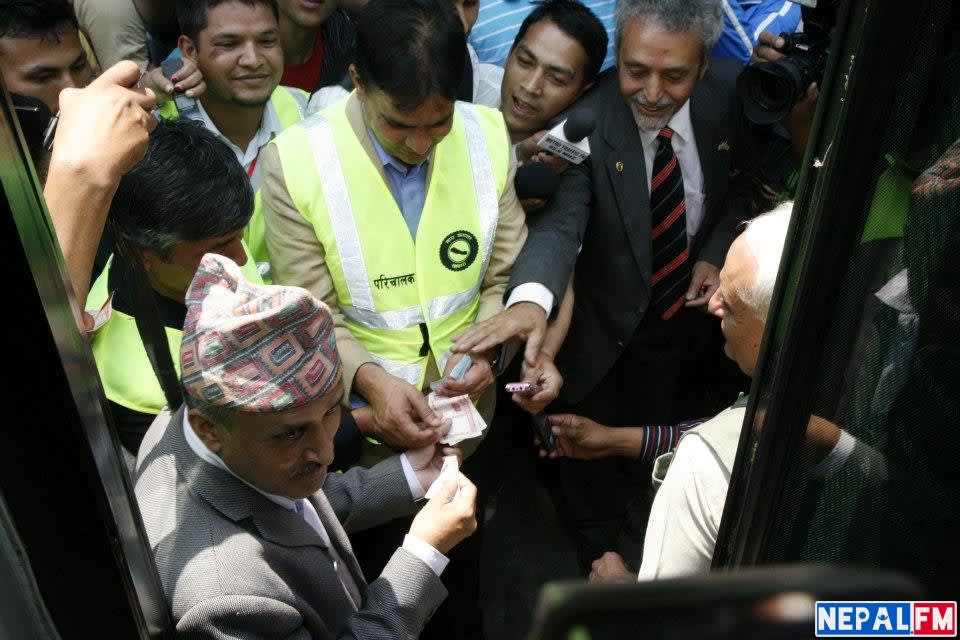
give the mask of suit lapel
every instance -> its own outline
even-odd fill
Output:
[[[604,162],[628,241],[644,282],[649,282],[651,277],[649,193],[647,187],[645,160],[637,126],[629,108],[617,91],[607,102],[608,106],[604,120],[604,137],[611,149]]]
[[[320,491],[309,498],[312,503],[337,553],[348,569],[360,593],[355,593],[348,589],[358,609],[362,607],[362,600],[367,584],[361,568],[352,550],[352,546],[346,533],[324,494]]]
[[[691,97],[691,121],[697,146],[698,155],[704,180],[703,191],[705,195],[700,229],[709,228],[710,218],[715,211],[718,189],[730,178],[727,174],[730,133],[725,125],[722,116],[725,109],[718,108],[715,102],[716,98],[708,83],[701,80],[697,84]]]

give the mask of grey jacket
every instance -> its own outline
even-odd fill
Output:
[[[344,474],[330,474],[322,490],[310,498],[334,546],[361,591],[360,601],[347,594],[335,571],[331,557],[317,533],[299,515],[276,504],[230,474],[200,459],[188,445],[182,430],[182,408],[168,420],[155,420],[141,445],[135,477],[135,491],[168,604],[182,638],[415,638],[447,594],[439,579],[426,564],[402,548],[397,550],[378,579],[367,585],[344,529],[355,532],[413,512],[415,508],[399,459],[395,456],[370,469],[355,468]]]

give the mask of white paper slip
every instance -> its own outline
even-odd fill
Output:
[[[432,499],[438,493],[440,488],[447,479],[452,476],[459,477],[459,466],[457,456],[453,455],[449,455],[443,457],[443,463],[440,473],[425,494],[426,499]],[[460,491],[459,485],[454,495],[454,499],[458,496]]]

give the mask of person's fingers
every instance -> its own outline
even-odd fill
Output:
[[[687,301],[693,300],[700,297],[700,292],[706,278],[705,274],[694,268],[691,278],[690,284],[685,295]]]
[[[156,94],[151,88],[145,88],[137,90],[132,90],[133,96],[133,100],[142,110],[149,112],[156,106]]]
[[[552,168],[555,172],[560,173],[564,172],[567,168],[569,163],[561,157],[550,154],[541,154],[540,156],[542,161],[548,166]]]
[[[490,365],[485,359],[477,359],[471,366],[463,377],[458,380],[453,380],[447,379],[444,383],[444,387],[447,391],[451,391],[453,395],[472,394],[480,392],[494,382]]]
[[[445,422],[443,418],[434,412],[428,405],[424,396],[418,391],[411,386],[408,386],[406,396],[410,406],[418,417],[432,429],[437,429],[443,427]]]
[[[99,89],[105,89],[112,85],[118,85],[124,87],[132,87],[137,83],[140,78],[140,70],[137,64],[128,60],[124,60],[115,64],[103,72],[87,86]]]
[[[194,70],[192,73],[188,74],[181,78],[178,78],[176,85],[176,89],[183,91],[194,88],[202,82],[203,76],[199,70]]]
[[[475,504],[477,493],[477,487],[461,472],[459,475],[459,485],[460,493],[457,497],[457,501],[464,501],[468,502],[472,505]]]
[[[457,447],[443,446],[440,451],[441,456],[455,455],[459,461],[462,461],[463,453],[461,449]]]
[[[576,422],[577,416],[570,414],[553,414],[547,417],[549,422],[553,427],[561,429],[565,429],[573,427]],[[558,433],[555,428],[554,433]]]
[[[717,289],[717,285],[708,285],[710,286],[705,286],[700,290],[704,293],[696,297],[685,302],[685,306],[690,307],[697,307],[706,305]]]
[[[524,353],[524,361],[530,366],[534,366],[545,338],[545,327],[542,325],[538,325],[528,335]]]
[[[156,118],[150,113],[146,111],[141,117],[141,124],[148,134],[152,132],[156,128],[158,123]]]
[[[401,435],[404,442],[398,443],[404,448],[411,449],[427,447],[435,444],[441,436],[434,429],[424,429],[411,421],[407,422],[400,422]]]
[[[442,504],[451,502],[459,487],[459,478],[451,474],[446,476],[441,475],[436,481],[441,483],[437,492],[430,501],[437,501]]]
[[[778,35],[768,31],[762,31],[758,37],[758,43],[777,48],[782,48],[786,44],[783,38]]]
[[[453,338],[453,345],[452,350],[456,353],[463,353],[469,351],[477,341],[483,338],[486,333],[486,323],[480,323],[472,326],[460,334]]]
[[[194,87],[186,91],[185,94],[189,97],[195,98],[201,95],[206,92],[206,83],[202,78]]]

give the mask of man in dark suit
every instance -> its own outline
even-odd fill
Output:
[[[719,284],[719,268],[741,222],[772,206],[777,191],[769,186],[786,173],[790,146],[770,133],[747,127],[734,90],[740,65],[730,61],[709,62],[707,57],[722,28],[721,2],[715,0],[621,0],[617,14],[617,69],[604,74],[581,104],[596,112],[598,125],[589,138],[590,158],[566,171],[547,209],[528,220],[529,236],[511,275],[506,312],[457,338],[457,350],[480,349],[517,335],[528,339],[525,359],[530,363],[544,356],[539,351],[548,316],[555,311],[575,262],[575,306],[569,332],[556,360],[566,382],[558,401],[561,408],[609,424],[670,424],[683,419],[713,414],[733,398],[711,396],[716,378],[727,376],[717,322],[702,311]],[[563,462],[558,477],[561,513],[577,534],[581,564],[586,568],[597,553],[617,548],[625,500],[644,473],[610,460]],[[642,529],[630,537],[642,540]]]
[[[475,488],[463,475],[447,474],[437,493],[415,517],[407,535],[377,579],[367,584],[346,534],[415,512],[415,502],[438,476],[442,457],[457,452],[432,446],[388,458],[372,468],[327,475],[344,387],[329,309],[302,288],[254,285],[244,281],[238,265],[220,255],[206,254],[186,296],[187,312],[180,358],[186,406],[154,423],[141,445],[135,478],[136,494],[163,587],[179,636],[195,638],[415,638],[447,593],[440,580],[450,549],[474,531]]]

